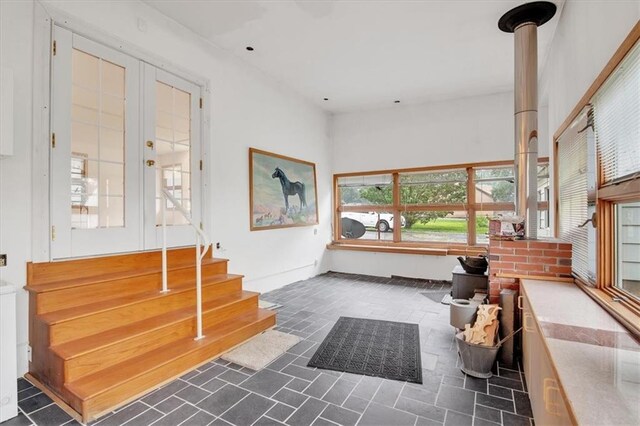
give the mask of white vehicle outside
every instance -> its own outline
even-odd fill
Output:
[[[386,213],[366,212],[342,212],[341,217],[344,218],[349,218],[358,221],[368,228],[375,228],[382,232],[386,232],[393,229],[393,221],[394,217],[393,214]],[[401,227],[404,228],[406,223],[404,216],[401,216]]]

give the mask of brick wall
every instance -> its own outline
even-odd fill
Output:
[[[513,274],[521,276],[571,277],[571,264],[572,248],[571,244],[554,240],[528,240],[504,241],[491,239],[489,245],[489,279],[491,303],[498,303],[500,290],[505,289],[519,290],[519,278],[511,278],[499,277],[500,274]]]

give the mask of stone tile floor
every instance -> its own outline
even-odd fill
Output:
[[[449,307],[424,297],[421,292],[446,289],[446,285],[413,279],[372,277],[331,272],[261,295],[264,300],[280,304],[277,329],[300,336],[304,339],[264,369],[258,372],[216,359],[190,372],[159,389],[91,423],[102,426],[127,425],[131,426],[216,425],[282,425],[381,425],[534,425],[523,375],[518,369],[495,367],[495,376],[487,380],[466,376],[460,371],[453,330],[449,323]],[[420,385],[306,367],[307,362],[340,315],[419,323],[420,329],[424,384]],[[19,416],[3,423],[2,426],[27,425],[70,425],[78,424],[50,399],[24,379],[19,379]]]

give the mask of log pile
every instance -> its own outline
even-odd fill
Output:
[[[485,346],[493,346],[495,345],[499,322],[497,317],[498,311],[502,309],[496,304],[491,304],[487,305],[481,305],[478,307],[477,318],[473,326],[466,324],[463,333],[465,341],[473,344],[477,344]]]

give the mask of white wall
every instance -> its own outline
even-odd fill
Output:
[[[334,169],[336,173],[397,168],[416,167],[458,163],[513,159],[514,151],[513,141],[514,135],[514,104],[512,92],[407,106],[397,105],[387,109],[338,114],[333,117],[332,135],[334,140]],[[544,146],[539,155],[548,155]],[[541,131],[547,128],[541,122]]]
[[[332,135],[334,143],[333,164],[336,173],[441,165],[500,160],[512,160],[514,156],[514,109],[513,92],[405,106],[397,105],[386,109],[339,114],[333,117]],[[432,256],[353,252],[340,250],[331,252],[331,269],[343,272],[358,272],[375,275],[397,275],[439,279],[451,279],[451,271],[458,262],[454,256]],[[540,133],[546,133],[547,126],[544,120],[547,114],[542,114],[540,122]],[[539,153],[542,157],[548,155],[547,146],[543,144]]]
[[[84,2],[45,2],[45,7],[56,14],[66,14],[70,25],[77,25],[121,39],[124,46],[130,46],[159,58],[159,64],[169,63],[210,81],[210,122],[208,166],[210,173],[208,191],[212,213],[204,220],[214,242],[220,242],[223,248],[215,255],[230,258],[229,272],[245,274],[245,289],[265,291],[326,271],[325,246],[330,240],[331,188],[331,154],[327,114],[298,95],[227,53],[206,43],[190,32],[146,5],[136,2]],[[9,254],[9,266],[0,270],[1,277],[21,287],[25,284],[25,263],[34,257],[31,247],[32,229],[38,228],[31,224],[32,118],[31,108],[33,40],[33,3],[29,1],[2,2],[1,32],[3,64],[13,69],[15,77],[16,139],[15,156],[0,161],[2,186],[0,193],[0,252]],[[248,150],[250,146],[302,159],[316,163],[318,187],[319,226],[254,232],[249,232],[248,165]],[[20,290],[18,306],[19,375],[27,371],[26,355],[28,306],[25,292]],[[138,17],[146,21],[146,33],[138,30]],[[48,140],[34,140],[35,144],[48,144]]]
[[[33,42],[32,19],[33,5],[29,2],[9,2],[1,1],[0,6],[0,62],[5,66],[13,70],[14,80],[14,148],[12,157],[0,159],[0,252],[8,255],[8,266],[0,268],[0,279],[5,280],[18,288],[16,295],[17,301],[18,374],[23,375],[27,368],[26,351],[28,336],[28,300],[26,291],[21,289],[25,284],[26,266],[25,262],[30,259],[31,241],[31,173],[32,57],[32,46]],[[11,348],[0,348],[1,352]]]
[[[453,267],[459,264],[455,256],[438,256],[383,253],[338,250],[332,250],[331,255],[331,271],[389,277],[393,275],[412,278],[424,278],[444,280],[451,280]]]

